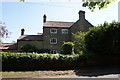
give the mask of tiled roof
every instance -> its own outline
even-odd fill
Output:
[[[0,49],[6,50],[4,49],[11,50],[16,50],[17,48],[17,44],[9,43],[3,43],[0,45]]]
[[[59,27],[63,27],[68,28],[74,24],[76,22],[67,22],[55,21],[45,21],[47,22],[43,24],[43,27],[57,27],[55,28]]]
[[[38,34],[40,35],[22,35],[17,39],[20,40],[43,40],[43,38],[42,34]]]

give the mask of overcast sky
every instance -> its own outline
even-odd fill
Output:
[[[87,8],[82,7],[82,2],[80,1],[67,1],[55,2],[51,0],[38,2],[30,2],[30,0],[26,2],[15,2],[14,1],[12,2],[0,2],[1,7],[0,10],[2,7],[2,11],[0,11],[0,16],[2,16],[2,22],[6,22],[5,23],[7,27],[7,28],[11,33],[7,39],[5,38],[1,40],[5,43],[9,43],[13,41],[16,41],[18,37],[19,39],[21,29],[24,28],[25,30],[25,34],[33,34],[42,33],[43,24],[42,19],[43,19],[43,15],[46,14],[47,16],[47,21],[61,21],[72,22],[76,22],[78,20],[79,16],[78,14],[79,10],[82,10],[86,12],[86,19],[92,24],[96,26],[99,24],[103,24],[105,22],[103,21],[112,22],[114,20],[118,21],[118,1],[114,2],[107,6],[109,7],[101,10],[96,9],[94,10],[96,11],[92,12]],[[0,19],[1,21],[1,17]]]

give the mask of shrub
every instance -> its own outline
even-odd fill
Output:
[[[78,68],[78,67],[83,65],[81,63],[82,59],[81,61],[81,56],[79,55],[70,55],[54,54],[43,54],[27,53],[14,53],[8,52],[10,53],[4,52],[3,51],[0,55],[2,56],[2,66],[3,70],[33,70],[48,69],[71,69]]]
[[[84,52],[85,48],[85,33],[80,31],[81,32],[76,33],[78,34],[73,34],[74,38],[75,38],[74,42],[75,46],[74,44],[75,53],[77,54],[81,54],[83,50]]]
[[[62,46],[63,53],[66,54],[74,54],[74,43],[72,42],[64,42]]]
[[[39,49],[38,48],[37,53],[50,53],[51,50],[49,49]]]
[[[28,44],[23,46],[22,45],[21,50],[24,52],[30,52],[43,53],[50,53],[51,50],[49,49],[38,49],[34,46]]]
[[[36,47],[29,44],[22,46],[21,49],[22,51],[27,52],[36,52],[37,51]]]
[[[97,54],[113,54],[111,55],[115,54],[119,54],[120,56],[119,52],[120,54],[120,23],[114,22],[113,22],[109,24],[105,22],[102,26],[102,24],[97,27],[94,27],[89,30],[85,36],[85,43],[87,51]]]

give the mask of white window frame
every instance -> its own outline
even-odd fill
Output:
[[[68,34],[68,29],[63,29],[61,30],[62,34]],[[64,31],[67,30],[67,32]]]
[[[50,38],[50,44],[58,44],[57,43],[57,38]],[[52,39],[56,39],[56,42],[54,43],[52,41]]]
[[[50,33],[55,34],[57,33],[57,29],[53,28],[51,28],[50,31]],[[55,32],[52,32],[53,29]]]

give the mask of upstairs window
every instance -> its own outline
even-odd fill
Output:
[[[57,44],[57,38],[51,38],[50,41],[51,44]]]
[[[62,29],[62,34],[68,34],[68,29]]]
[[[57,33],[57,29],[53,28],[51,28],[50,31],[50,33],[56,34]]]

